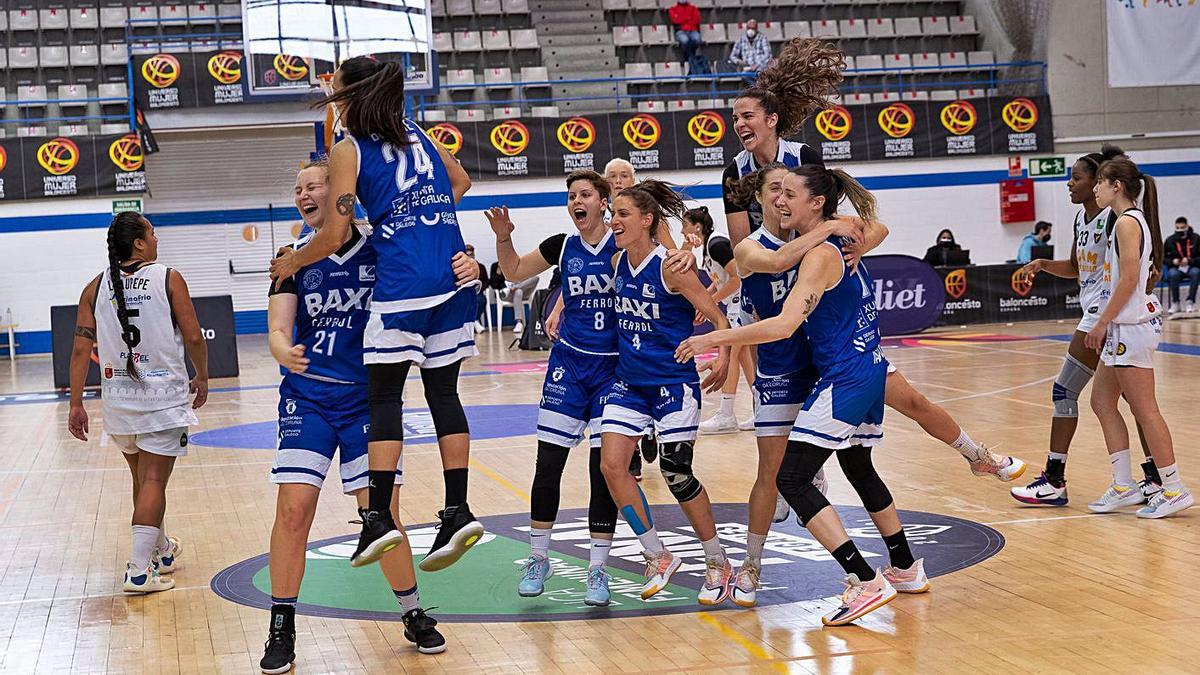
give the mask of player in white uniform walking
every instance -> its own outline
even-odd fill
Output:
[[[1128,429],[1116,404],[1123,395],[1142,429],[1162,478],[1162,488],[1136,515],[1142,518],[1163,518],[1193,506],[1194,499],[1181,480],[1174,453],[1171,435],[1156,402],[1153,357],[1161,337],[1161,307],[1153,291],[1153,281],[1161,276],[1163,252],[1155,181],[1128,158],[1118,157],[1101,165],[1094,191],[1098,205],[1118,214],[1106,258],[1104,284],[1101,301],[1105,306],[1096,323],[1085,337],[1085,346],[1101,353],[1090,402],[1102,426],[1114,480],[1102,497],[1088,504],[1090,511],[1104,513],[1144,502],[1144,497],[1132,479]],[[1134,205],[1141,195],[1142,210]]]
[[[81,400],[95,343],[101,366],[102,408],[105,432],[121,450],[133,477],[132,551],[124,573],[123,591],[141,593],[168,590],[176,585],[172,577],[162,575],[175,571],[180,548],[179,539],[165,536],[166,487],[176,458],[187,455],[187,428],[198,423],[194,410],[204,405],[208,391],[207,349],[184,278],[176,271],[157,263],[157,240],[152,224],[136,212],[117,213],[107,232],[109,268],[86,285],[80,297],[70,369],[69,432],[78,439],[86,442],[90,421]],[[189,381],[184,351],[195,366],[196,376]],[[189,391],[195,392],[195,399],[189,402]]]

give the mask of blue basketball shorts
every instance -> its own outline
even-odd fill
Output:
[[[477,355],[474,331],[477,307],[475,286],[465,286],[443,302],[431,308],[383,313],[372,310],[364,332],[364,364],[412,362],[422,368],[438,368]]]
[[[671,443],[695,440],[697,436],[701,404],[699,382],[658,385],[629,385],[618,379],[613,383],[604,406],[601,428],[602,433],[616,433],[628,436],[639,436],[652,426],[660,443]]]
[[[616,378],[617,355],[606,356],[583,353],[559,342],[551,350],[538,413],[537,432],[538,440],[570,448],[581,442],[585,429],[589,434],[592,446],[600,447],[600,423],[606,399]]]

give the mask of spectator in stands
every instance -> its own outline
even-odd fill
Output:
[[[1038,221],[1033,232],[1026,235],[1021,242],[1015,262],[1025,264],[1031,261],[1034,247],[1045,246],[1049,245],[1051,238],[1052,224],[1045,221]]]
[[[701,19],[699,9],[688,0],[679,0],[668,11],[669,18],[676,29],[676,40],[683,53],[684,60],[691,65],[690,74],[698,74],[702,71],[698,66],[698,53],[702,44],[699,29]]]
[[[484,265],[476,260],[479,270],[479,284],[477,288],[477,312],[475,326],[477,332],[482,332],[484,329],[483,317],[487,309],[486,290],[489,284],[487,271]],[[475,259],[475,250],[474,246],[470,244],[465,244],[465,252],[470,258]]]
[[[746,24],[746,33],[736,41],[731,51],[729,60],[746,72],[759,72],[767,66],[772,57],[770,42],[766,36],[758,32],[756,19],[750,19]]]
[[[951,230],[945,228],[939,232],[935,245],[928,248],[923,259],[927,263],[932,266],[946,266],[952,264],[949,258],[950,251],[962,251],[961,246],[956,243],[955,238]]]
[[[1175,233],[1164,241],[1164,258],[1167,266],[1166,277],[1169,285],[1170,301],[1168,314],[1180,312],[1180,286],[1184,278],[1189,279],[1189,292],[1183,311],[1189,313],[1194,312],[1198,287],[1200,287],[1200,268],[1194,258],[1200,254],[1200,236],[1190,226],[1186,218],[1181,216],[1175,220]]]

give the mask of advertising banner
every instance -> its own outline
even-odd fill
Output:
[[[139,107],[145,111],[166,110],[198,107],[196,62],[192,53],[184,52],[169,53],[143,54],[133,56],[133,73],[135,98]]]
[[[1071,280],[1059,279],[1046,273],[1038,274],[1031,284],[1020,278],[1019,271],[1022,266],[1015,264],[996,265],[953,268],[936,268],[942,278],[945,295],[939,325],[961,325],[979,323],[1006,323],[1022,321],[1073,319],[1080,317],[1079,286]]]
[[[880,333],[885,336],[913,334],[918,333],[934,325],[941,317],[944,298],[942,277],[922,259],[904,255],[880,255],[865,257],[861,262],[874,282],[874,290]]]
[[[86,197],[145,193],[146,185],[142,145],[137,135],[132,133],[106,136],[0,139],[0,202],[27,199]]]

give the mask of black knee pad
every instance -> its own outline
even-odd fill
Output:
[[[778,473],[776,483],[778,490],[799,518],[802,524],[806,524],[821,511],[829,506],[829,502],[813,483],[813,479],[833,451],[813,445],[796,441],[790,441]]]
[[[659,443],[659,462],[660,470],[673,496],[681,503],[689,501],[699,495],[703,487],[699,480],[694,477],[692,464],[693,460],[694,440],[670,443]]]
[[[422,369],[421,374],[425,397],[428,404],[435,429],[438,438],[455,434],[469,433],[469,426],[457,390],[457,383],[461,361],[437,368]]]
[[[590,448],[589,462],[590,498],[588,514],[589,524],[589,531],[597,533],[607,533],[611,534],[615,532],[618,510],[609,490],[608,486],[601,469],[601,453],[599,447]]]
[[[569,448],[559,446],[540,440],[538,446],[535,471],[531,492],[531,517],[533,521],[552,522],[556,519],[559,509],[561,490],[561,480],[569,453]]]
[[[874,468],[870,455],[870,449],[862,446],[853,446],[837,452],[839,463],[846,477],[859,496],[865,509],[871,513],[879,512],[893,504],[892,495]]]
[[[367,366],[368,378],[368,397],[370,420],[368,441],[403,441],[402,413],[404,384],[410,367],[410,361],[401,363],[372,364]]]

